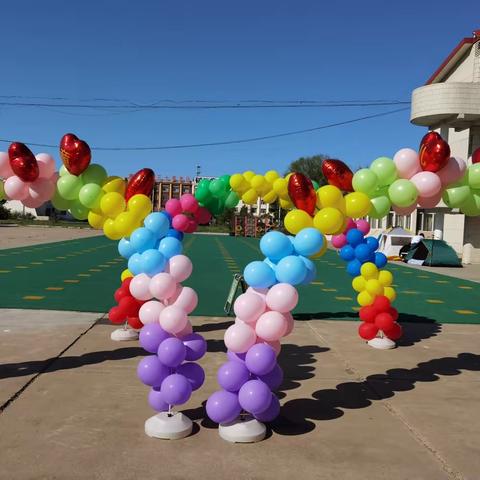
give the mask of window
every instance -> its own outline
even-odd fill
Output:
[[[424,231],[429,232],[433,231],[434,225],[435,213],[419,212],[419,216],[418,231]]]

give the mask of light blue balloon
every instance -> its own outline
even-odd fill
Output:
[[[157,250],[153,249],[149,249],[141,254],[142,260],[142,268],[143,272],[150,276],[156,275],[156,274],[164,271],[166,264],[166,259],[162,253]]]
[[[143,265],[142,258],[141,254],[137,253],[135,253],[129,258],[128,263],[128,268],[130,272],[134,275],[137,275],[143,272]]]
[[[266,258],[262,261],[265,263],[271,268],[275,271],[276,267],[276,263],[272,262],[270,259]]]
[[[280,260],[277,265],[275,274],[278,282],[284,283],[288,283],[292,285],[297,285],[302,283],[305,279],[308,272],[307,267],[301,257],[292,255],[290,255]]]
[[[182,242],[177,239],[178,238],[172,237],[164,237],[160,242],[158,249],[163,255],[167,260],[174,256],[182,253]]]
[[[182,241],[184,237],[184,233],[172,228],[171,227],[168,231],[166,236],[177,238],[178,240]]]
[[[141,253],[149,249],[154,248],[155,242],[155,235],[151,231],[144,227],[140,227],[133,231],[130,237],[130,243],[132,247],[136,252]]]
[[[268,288],[276,283],[275,273],[273,269],[268,265],[264,262],[260,261],[255,261],[248,263],[244,270],[244,279],[248,285],[254,288]]]
[[[128,239],[124,238],[123,238],[119,241],[118,246],[118,251],[121,256],[127,259],[129,259],[135,252]]]
[[[307,269],[307,273],[304,280],[303,280],[302,284],[308,284],[315,280],[317,274],[317,270],[315,265],[314,262],[307,258],[303,256],[300,256],[301,260],[303,261]]]
[[[315,228],[304,228],[297,234],[294,240],[293,244],[296,252],[300,255],[306,256],[310,256],[315,254],[319,252],[323,245],[324,238],[320,231]]]
[[[262,238],[260,242],[260,249],[262,253],[272,261],[275,262],[293,253],[293,247],[291,242],[288,236],[278,231],[272,231],[265,234]]]
[[[144,226],[154,234],[157,239],[162,238],[166,236],[170,227],[170,221],[168,217],[162,212],[152,212],[145,218],[144,222]]]

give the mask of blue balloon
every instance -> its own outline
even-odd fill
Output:
[[[378,268],[382,268],[388,263],[388,259],[387,258],[384,254],[380,252],[376,252],[374,255],[374,262],[377,267]]]
[[[284,234],[278,231],[272,231],[267,233],[261,238],[260,245],[260,249],[263,254],[271,260],[275,262],[293,253],[293,247],[291,242],[288,237]]]
[[[346,245],[340,249],[340,257],[345,261],[350,261],[354,259],[355,257],[355,251],[353,247],[349,245]]]
[[[288,283],[292,285],[298,285],[304,281],[308,273],[306,264],[304,262],[301,257],[292,255],[288,255],[290,256],[285,257],[278,262],[275,273],[278,282],[284,283]]]
[[[128,270],[134,275],[136,275],[142,273],[143,269],[143,265],[142,258],[141,254],[137,253],[135,253],[129,258],[128,263]]]
[[[142,268],[143,272],[150,276],[153,276],[159,273],[164,271],[166,264],[166,259],[160,251],[153,249],[149,249],[141,254],[142,260]]]
[[[354,250],[356,259],[360,261],[362,263],[368,261],[372,253],[371,249],[369,247],[366,243],[362,243],[358,245],[357,245]]]
[[[304,280],[303,280],[302,284],[308,284],[315,280],[317,274],[317,270],[315,265],[314,262],[307,258],[303,256],[300,256],[301,260],[303,261],[307,269],[307,273]]]
[[[118,251],[121,256],[127,259],[129,259],[135,252],[135,250],[131,245],[129,240],[125,238],[122,238],[119,242],[118,247]]]
[[[164,237],[160,242],[158,249],[167,259],[169,259],[174,256],[182,253],[182,245],[181,241],[176,238],[172,237]]]
[[[143,253],[144,251],[149,249],[154,248],[155,242],[155,236],[151,231],[144,227],[140,227],[133,231],[130,237],[130,243],[133,249],[139,253]]]
[[[270,259],[266,258],[262,261],[265,263],[271,268],[275,271],[276,267],[276,263],[272,262]]]
[[[172,220],[173,218],[167,211],[163,210],[162,213],[168,218],[170,227],[172,226]]]
[[[171,227],[168,231],[166,236],[171,237],[177,238],[178,240],[182,241],[184,237],[184,233],[172,228]]]
[[[170,222],[168,217],[162,212],[152,212],[145,218],[144,222],[144,226],[154,234],[157,239],[166,236],[168,231],[170,227]]]
[[[320,251],[323,245],[324,238],[321,232],[315,228],[304,228],[297,234],[293,242],[296,253],[300,255],[306,256],[310,256],[315,254]]]
[[[379,247],[379,242],[377,238],[373,237],[369,236],[371,237],[367,237],[365,240],[371,251],[376,251]]]
[[[362,264],[358,259],[354,259],[349,262],[347,266],[347,273],[353,277],[359,276],[361,272],[361,268]]]
[[[364,241],[364,235],[360,230],[356,229],[352,229],[348,231],[346,236],[348,244],[355,248],[358,245]]]
[[[275,273],[273,269],[268,265],[264,262],[260,261],[253,261],[246,265],[244,272],[244,279],[248,285],[254,288],[268,288],[276,283]]]

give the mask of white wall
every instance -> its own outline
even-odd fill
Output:
[[[474,62],[474,52],[475,48],[471,48],[469,52],[466,56],[461,59],[456,68],[452,70],[450,74],[441,81],[447,83],[450,82],[473,82]]]

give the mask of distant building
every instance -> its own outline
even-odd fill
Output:
[[[153,209],[156,211],[163,209],[167,201],[172,198],[177,198],[186,193],[194,193],[194,181],[188,177],[179,177],[173,176],[171,177],[161,177],[157,178],[152,194]]]

